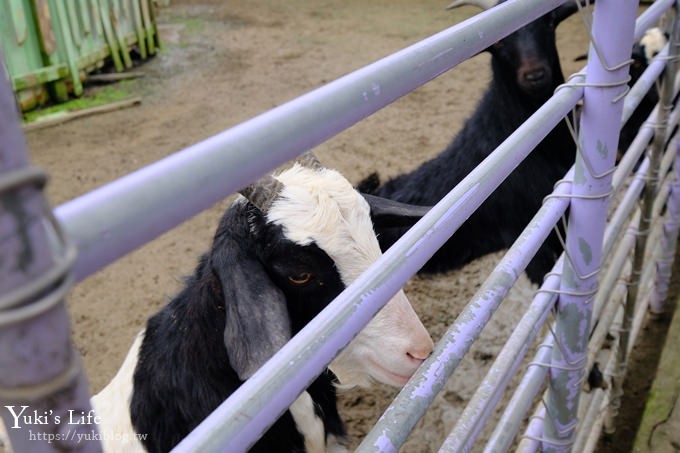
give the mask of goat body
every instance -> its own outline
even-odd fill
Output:
[[[404,205],[391,204],[397,212],[373,198],[370,205],[338,172],[296,165],[272,180],[278,187],[269,201],[249,191],[249,198],[237,199],[222,217],[209,252],[202,256],[193,275],[186,280],[184,289],[151,319],[134,344],[118,374],[92,401],[103,422],[102,429],[130,441],[107,443],[108,450],[128,451],[134,449],[158,452],[170,450],[205,418],[372,263],[381,253],[372,225],[372,216],[404,214]],[[432,341],[401,290],[292,404],[252,447],[253,452],[285,451],[290,452],[345,451],[341,444],[345,431],[336,406],[335,384],[364,385],[374,379],[393,385],[402,385],[432,350]],[[425,212],[422,208],[414,209],[413,221]]]
[[[564,82],[555,42],[555,26],[574,11],[576,5],[565,5],[527,25],[490,47],[492,72],[492,81],[470,118],[465,123],[462,129],[444,151],[411,172],[397,176],[378,188],[369,187],[377,179],[372,175],[357,186],[380,196],[407,203],[430,205],[438,202],[548,99],[558,85]],[[564,175],[573,162],[575,146],[565,123],[560,123],[457,231],[423,268],[423,272],[438,272],[459,267],[483,255],[505,248],[511,245],[541,205],[543,198],[552,191],[554,183]],[[539,283],[561,250],[559,241],[553,233],[526,269],[531,281]],[[385,250],[405,232],[404,227],[378,230],[381,247]]]

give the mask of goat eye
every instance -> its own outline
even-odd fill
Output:
[[[308,283],[312,280],[313,276],[310,272],[304,272],[299,274],[291,275],[288,278],[289,282],[293,284],[294,285],[298,285],[298,286],[307,284]]]

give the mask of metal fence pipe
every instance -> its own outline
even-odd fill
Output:
[[[612,397],[610,403],[610,410],[605,424],[605,428],[609,433],[615,429],[612,425],[613,421],[617,414],[623,392],[623,380],[626,373],[629,345],[632,341],[630,333],[638,299],[639,287],[639,281],[645,261],[645,251],[647,246],[649,230],[652,224],[653,207],[659,188],[659,169],[665,144],[669,119],[673,101],[674,87],[676,77],[674,59],[678,54],[680,39],[680,21],[676,16],[671,34],[669,55],[671,59],[668,63],[659,94],[659,107],[654,125],[655,131],[653,142],[649,148],[648,157],[650,161],[646,176],[647,182],[643,196],[633,261],[632,276],[624,307],[624,313],[619,340],[621,344],[618,350],[618,362],[616,371],[612,380]]]
[[[617,171],[623,167],[629,169],[618,176],[615,174],[613,183],[614,193],[618,193],[621,185],[625,182],[625,178],[635,165],[639,157],[653,136],[654,129],[651,125],[655,120],[658,109],[658,104],[650,114],[641,127],[636,137],[617,166]],[[665,61],[657,56],[632,88],[625,98],[621,125],[625,124],[641,100],[654,82],[653,75],[659,72],[660,68],[665,67]],[[675,0],[668,1],[657,1],[642,13],[636,21],[635,40],[639,40],[646,30],[653,25],[668,8],[674,5]],[[680,88],[680,80],[676,80],[675,90],[676,94]],[[661,52],[667,56],[669,47],[667,44]],[[679,111],[676,107],[675,112]]]
[[[441,452],[447,452],[470,451],[480,431],[498,402],[514,374],[521,364],[529,347],[540,330],[549,314],[554,302],[554,297],[542,293],[532,301],[531,305],[514,330],[462,414],[440,449]]]
[[[673,168],[674,172],[674,179],[671,186],[671,191],[668,203],[667,219],[663,227],[664,232],[661,245],[662,251],[662,257],[656,262],[657,270],[657,276],[655,280],[655,288],[650,301],[650,312],[655,315],[659,315],[665,311],[665,302],[668,292],[677,243],[678,233],[680,229],[680,141],[676,141],[676,149],[675,164]]]
[[[623,229],[629,227],[629,219],[632,212],[636,209],[639,198],[645,186],[645,175],[650,161],[646,158],[643,159],[634,176],[629,179],[630,183],[625,193],[616,207],[607,225],[603,247],[602,255],[604,260],[610,255],[611,251],[616,244],[623,231]]]
[[[529,409],[545,378],[547,371],[545,367],[534,365],[528,368],[509,403],[506,407],[489,439],[487,446],[484,451],[488,453],[493,452],[508,451],[520,427],[523,417]],[[606,300],[611,296],[612,290],[618,282],[619,266],[614,266],[606,271],[594,303],[594,319],[596,319]],[[554,346],[553,338],[549,333],[542,342],[531,363],[536,364],[548,363],[551,355],[550,349]],[[624,257],[632,250],[634,238],[630,235],[629,241],[623,240],[617,246],[613,262],[623,261]],[[605,335],[613,318],[609,318],[605,306],[605,311],[599,319],[596,327],[591,336],[591,342],[597,331],[601,327],[602,323],[606,324]],[[593,361],[589,361],[585,369],[591,369]],[[537,302],[533,300],[532,305]]]
[[[392,295],[396,293],[408,280],[482,203],[530,152],[574,106],[581,96],[582,89],[578,87],[566,87],[554,96],[509,137],[377,261],[252,377],[246,382],[177,447],[178,451],[213,451],[229,447],[237,451],[248,447],[294,400],[300,393],[370,320]],[[430,356],[430,363],[443,359]]]
[[[655,57],[636,82],[631,88],[624,101],[624,106],[621,121],[621,126],[625,125],[632,115],[634,111],[652,87],[654,87],[657,80],[665,68],[669,45],[667,44]]]
[[[2,258],[0,262],[0,420],[5,427],[14,451],[49,452],[78,450],[88,452],[100,450],[99,442],[93,439],[97,431],[96,424],[71,425],[68,414],[84,414],[90,411],[88,386],[80,365],[80,358],[70,339],[70,323],[64,300],[72,282],[69,273],[74,257],[74,249],[51,241],[58,226],[52,223],[51,211],[42,192],[46,179],[45,174],[30,165],[25,142],[20,126],[15,98],[5,74],[6,70],[0,53],[0,235],[2,239]],[[29,413],[35,423],[27,422],[25,418]]]
[[[595,3],[593,16],[592,33],[580,125],[580,152],[576,157],[575,174],[566,244],[566,258],[557,306],[556,339],[551,361],[550,382],[546,405],[547,414],[544,432],[543,449],[548,452],[569,451],[572,444],[580,393],[587,353],[590,319],[592,309],[591,300],[596,291],[612,178],[611,172],[614,168],[623,103],[615,101],[623,92],[627,82],[628,62],[633,42],[637,2],[622,3],[607,0]]]
[[[545,368],[539,367],[529,367],[507,406],[490,438],[485,452],[507,451],[520,427],[521,419],[528,410],[533,399],[540,389],[547,372]],[[624,225],[630,225],[628,219],[644,186],[643,174],[649,162],[645,158],[638,169],[637,177],[629,187],[625,197],[620,203],[612,217],[605,231],[603,250],[603,255],[608,255],[615,245],[617,247],[611,262],[617,262],[632,249],[632,238],[627,242],[618,240]],[[608,269],[595,296],[593,316],[597,319],[602,307],[609,296],[611,289],[616,282],[617,271]],[[538,350],[532,361],[534,363],[548,363],[550,356],[550,350],[553,346],[553,338],[549,334],[542,342],[543,347]],[[626,171],[624,168],[618,167],[614,177]],[[593,365],[590,361],[587,370]]]
[[[480,305],[481,298],[473,299],[450,328],[436,347],[433,353],[396,398],[361,444],[357,451],[390,451],[403,443],[408,435],[467,351],[471,343],[471,339],[476,337],[483,327],[482,320],[488,320],[493,306],[491,300],[496,300],[498,293],[492,297],[481,290],[476,294],[489,299]],[[569,86],[555,95],[497,148],[492,154],[523,149],[519,142],[530,140],[535,145],[564,117],[578,100],[580,95],[580,88]],[[515,279],[520,272],[515,271],[504,276],[505,282],[511,276]]]
[[[665,13],[676,4],[676,0],[656,0],[646,9],[644,10],[636,20],[635,25],[635,31],[633,37],[633,41],[638,41],[644,34],[646,30],[656,25],[660,18]]]
[[[523,418],[541,387],[547,373],[546,368],[535,366],[528,368],[509,403],[506,407],[485,448],[484,453],[508,451],[519,428]],[[599,350],[608,332],[616,311],[621,307],[612,303],[604,304],[614,291],[621,297],[625,294],[625,285],[617,278],[618,270],[609,268],[603,277],[594,302],[594,317],[598,322],[590,336],[590,351]],[[623,263],[623,258],[632,250],[634,243],[634,234],[627,233],[622,241],[618,241],[619,224],[630,215],[631,208],[623,210],[620,208],[635,202],[644,186],[644,181],[640,180],[646,169],[649,160],[644,159],[637,172],[639,183],[633,182],[627,191],[628,201],[622,201],[606,229],[603,250],[610,249],[617,246],[611,263]],[[533,359],[532,363],[546,363],[550,357],[550,350],[554,347],[553,338],[549,333],[544,339]],[[586,369],[590,369],[595,359],[590,353]],[[638,214],[628,222],[629,226],[637,223]],[[617,173],[626,171],[620,166]],[[612,290],[615,284],[617,289]]]
[[[580,427],[584,429],[579,430],[574,446],[574,452],[584,453],[592,451],[592,446],[593,438],[599,441],[602,422],[602,414],[606,408],[609,393],[607,389],[596,388],[591,390],[592,396],[591,395],[587,410],[580,420]],[[602,371],[605,376],[609,375],[613,372],[615,364],[615,351],[612,351],[606,364]],[[591,427],[594,429],[586,429]]]
[[[617,246],[610,272],[609,268],[602,280],[601,289],[596,296],[595,303],[600,305],[599,316],[592,318],[597,321],[590,336],[590,345],[586,369],[591,369],[609,333],[613,321],[625,295],[627,286],[626,280],[630,274],[630,263],[628,257],[634,246],[635,238],[634,233],[626,233]]]
[[[541,406],[531,418],[523,436],[518,446],[517,451],[519,453],[533,453],[538,451],[541,446],[541,437],[543,429],[544,420],[546,416],[546,410],[544,406]]]
[[[205,209],[289,160],[323,142],[470,57],[517,29],[561,4],[565,0],[524,0],[506,2],[330,83],[219,134],[207,139],[58,207],[56,213],[79,248],[79,257],[75,267],[76,279],[80,280]]]
[[[537,334],[549,312],[553,298],[551,292],[543,293],[539,292],[518,324],[470,401],[442,446],[440,451],[459,451],[469,449],[490,412],[497,403],[510,379],[520,364],[530,343]],[[564,196],[569,193],[569,184],[565,182],[559,185],[551,197],[545,203],[485,282],[470,302],[471,305],[478,300],[494,313],[502,299],[507,295],[510,285],[504,284],[503,292],[493,298],[499,302],[490,304],[488,295],[494,291],[494,277],[498,274],[500,278],[507,280],[507,269],[512,265],[504,263],[516,255],[523,258],[524,267],[567,209],[569,202]],[[522,250],[522,244],[528,241],[531,236],[535,237],[537,232],[534,225],[545,224],[539,238],[531,240],[531,250]],[[568,181],[574,176],[571,170],[564,178]],[[484,300],[477,295],[484,294]],[[534,244],[537,239],[541,242]],[[488,319],[483,322],[484,326]]]

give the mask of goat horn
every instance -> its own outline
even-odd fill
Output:
[[[264,213],[268,212],[271,206],[280,193],[283,187],[282,183],[272,176],[269,175],[238,191],[242,195]]]
[[[496,5],[496,0],[456,0],[447,6],[446,9],[453,9],[461,6],[468,5],[476,6],[484,10],[489,9]]]
[[[320,162],[316,156],[310,151],[308,151],[298,157],[295,161],[302,166],[305,167],[319,170],[325,168]]]

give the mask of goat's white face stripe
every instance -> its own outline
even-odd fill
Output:
[[[268,221],[282,226],[286,237],[297,244],[307,245],[313,242],[328,254],[333,261],[344,284],[349,285],[382,255],[374,232],[368,203],[341,174],[331,169],[316,170],[296,165],[277,177],[283,184],[282,192],[267,214]],[[418,363],[413,361],[412,356],[426,356],[432,350],[432,340],[402,291],[398,292],[376,316],[335,359],[329,366],[343,385],[368,385],[371,377],[393,385],[402,385],[413,373]]]
[[[381,256],[379,244],[374,233],[368,204],[343,176],[331,169],[315,170],[296,165],[277,177],[284,185],[281,195],[273,204],[267,215],[269,221],[283,226],[285,237],[300,245],[307,245],[313,242],[326,252],[334,262],[344,284],[348,285]]]

